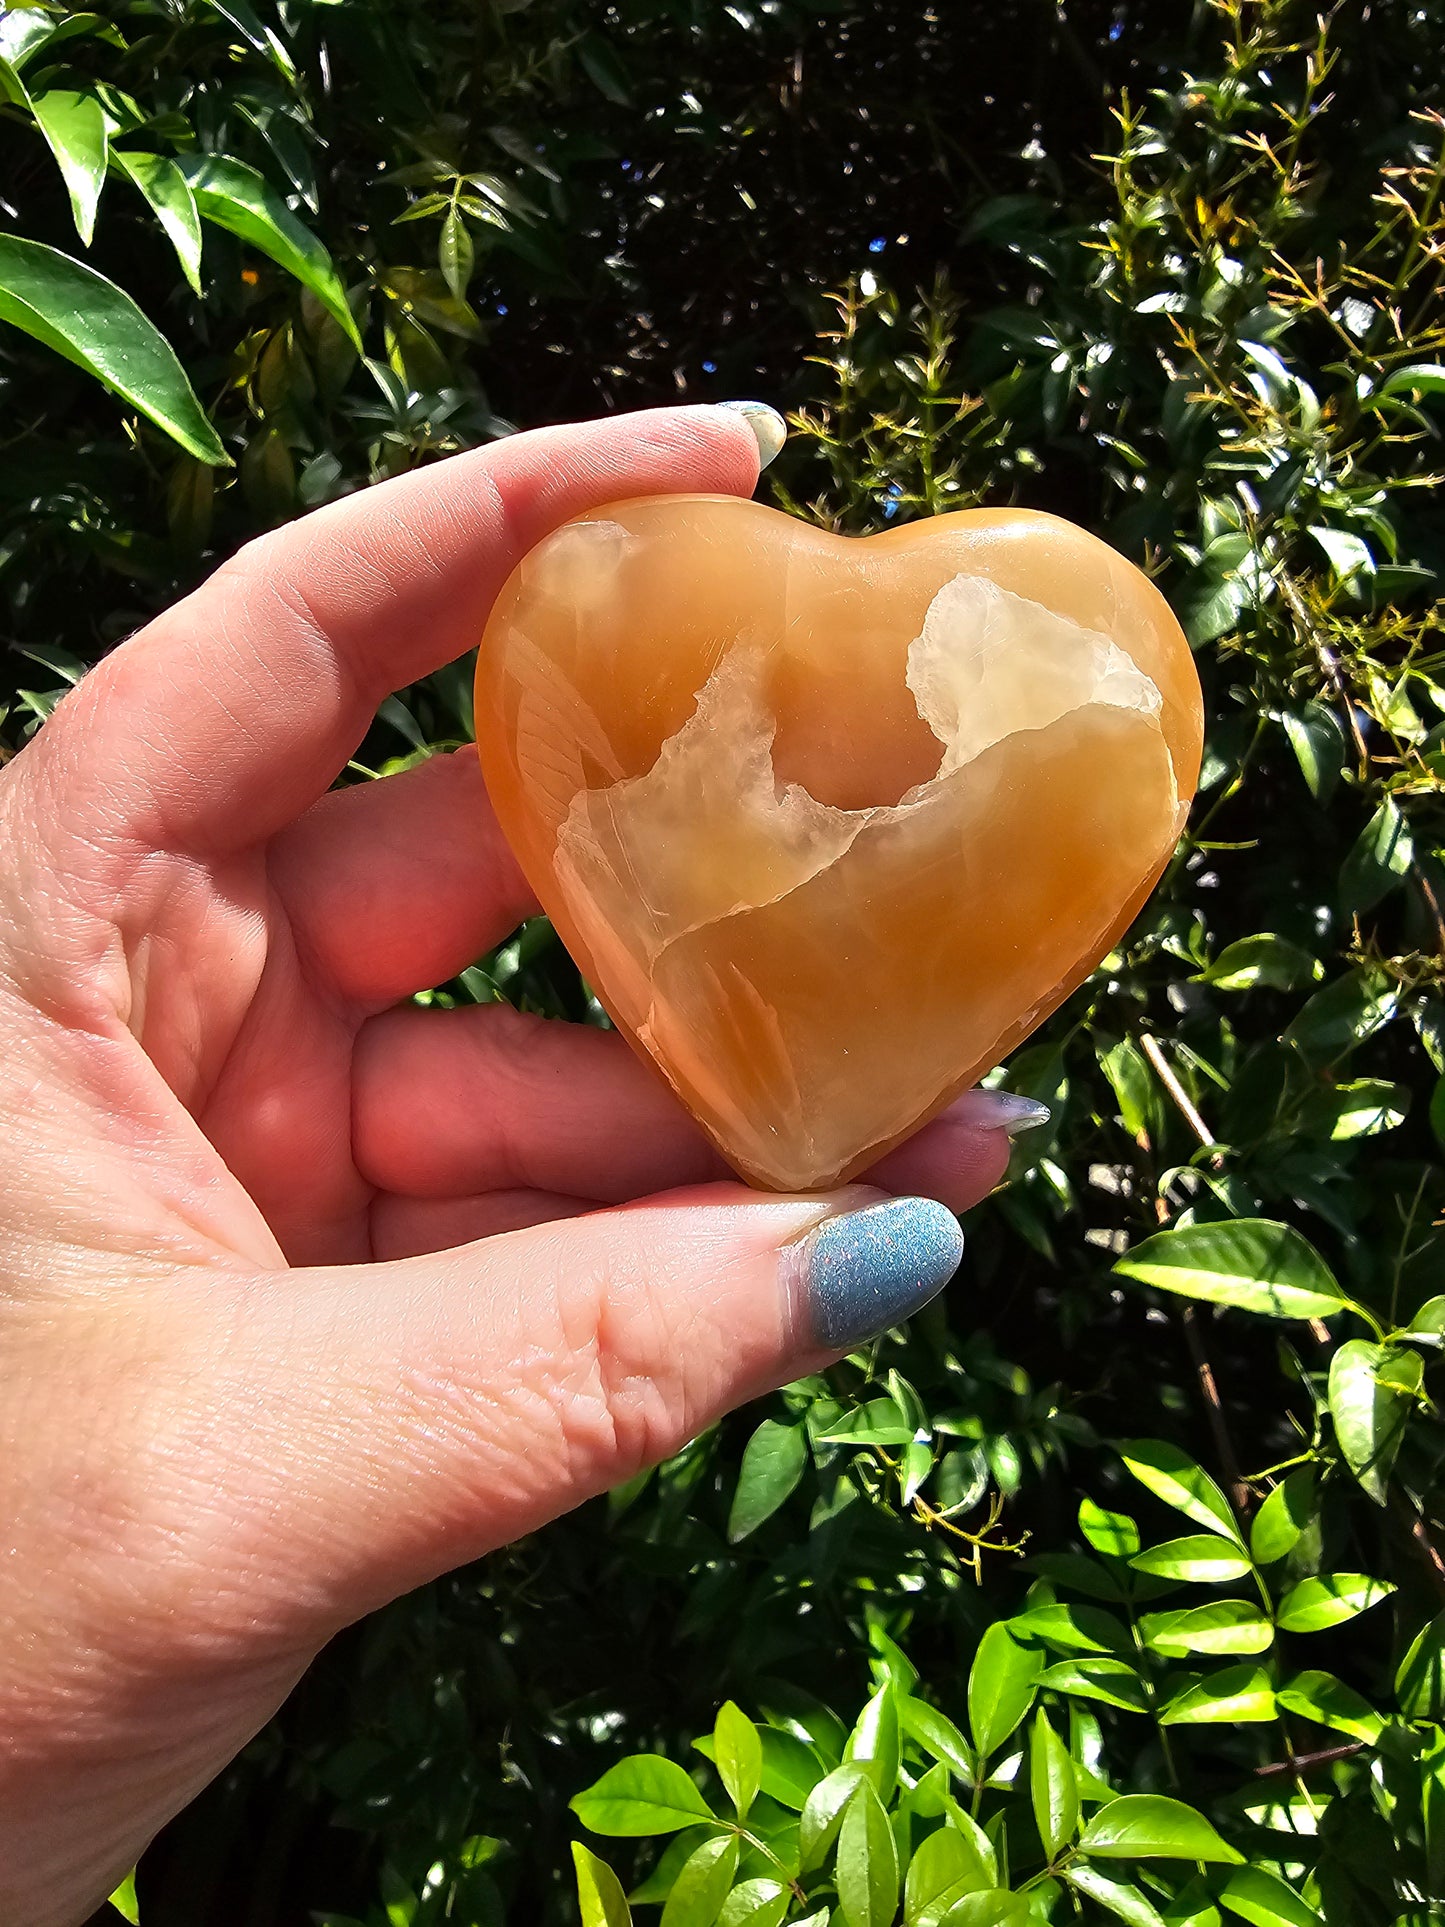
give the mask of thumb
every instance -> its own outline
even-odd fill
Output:
[[[322,1634],[409,1588],[526,1532],[671,1454],[728,1408],[816,1368],[918,1311],[957,1270],[963,1239],[956,1218],[930,1199],[885,1199],[860,1188],[809,1198],[763,1198],[739,1185],[719,1185],[561,1221],[404,1262],[285,1273],[249,1309],[245,1348],[231,1347],[228,1368],[245,1378],[244,1408],[265,1418],[245,1443],[250,1473],[264,1457],[260,1489],[270,1496],[251,1527],[269,1542],[250,1549],[250,1569],[298,1577],[297,1610],[317,1613]]]

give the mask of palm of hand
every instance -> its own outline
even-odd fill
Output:
[[[466,966],[534,907],[488,808],[474,755],[441,756],[402,777],[328,794],[385,694],[465,651],[514,558],[564,517],[620,496],[669,489],[750,490],[757,446],[743,421],[705,408],[526,437],[352,499],[253,546],[92,673],[0,780],[0,835],[17,858],[0,886],[0,1123],[15,1147],[0,1208],[0,1342],[9,1396],[0,1411],[0,1511],[13,1533],[0,1584],[0,1637],[15,1660],[0,1683],[0,1916],[30,1926],[74,1920],[122,1875],[145,1840],[270,1713],[326,1636],[372,1605],[539,1523],[679,1446],[719,1412],[830,1355],[797,1321],[787,1252],[840,1201],[761,1198],[725,1183],[617,1215],[597,1206],[725,1177],[720,1161],[619,1036],[489,1009],[428,1013],[406,1000]],[[965,1204],[996,1182],[1008,1154],[1002,1133],[953,1120],[894,1153],[876,1176]]]

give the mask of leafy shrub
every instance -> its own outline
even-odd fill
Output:
[[[645,0],[606,13],[573,6],[388,9],[359,2],[256,20],[235,6],[8,11],[54,25],[19,71],[30,97],[121,89],[144,119],[112,145],[255,170],[287,217],[320,238],[368,354],[358,360],[334,305],[208,207],[200,298],[179,279],[143,194],[109,170],[92,258],[162,323],[235,470],[200,465],[28,338],[0,329],[0,377],[45,408],[0,476],[0,538],[16,642],[65,677],[252,526],[506,426],[490,398],[525,371],[529,422],[563,399],[709,393],[703,359],[751,371],[758,311],[778,366],[819,325],[778,501],[855,533],[940,509],[1013,499],[1080,519],[1159,576],[1196,646],[1210,724],[1202,797],[1167,879],[1116,952],[999,1075],[1055,1112],[969,1226],[963,1279],[910,1327],[723,1425],[607,1501],[392,1608],[336,1644],[278,1721],[140,1869],[145,1924],[212,1918],[430,1923],[575,1919],[573,1843],[588,1926],[663,1903],[665,1924],[833,1918],[833,1927],[1054,1918],[1416,1925],[1445,1905],[1445,1649],[1438,1397],[1445,1222],[1445,655],[1438,640],[1440,436],[1445,365],[1439,7],[1385,0],[1320,19],[1298,0],[1215,0],[1199,8],[1078,6],[1032,77],[930,7],[702,8]],[[435,996],[588,1016],[586,995],[542,920]],[[31,239],[73,254],[69,193],[26,104],[10,94],[0,172]],[[464,666],[387,705],[356,775],[467,734]],[[872,211],[835,166],[858,98],[788,94],[811,64],[871,86],[898,152],[870,149]],[[1003,71],[1020,82],[1012,161],[968,145]],[[646,178],[680,160],[701,196],[681,295],[668,307],[685,197]],[[746,262],[701,320],[686,305],[729,249]],[[736,247],[713,200],[744,181],[756,211]],[[59,697],[50,677],[16,698],[12,743]],[[802,175],[787,171],[796,112],[816,111]],[[582,312],[608,325],[559,356]],[[104,615],[77,621],[77,581]]]

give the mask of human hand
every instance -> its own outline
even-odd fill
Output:
[[[0,1214],[0,1478],[10,1543],[0,1583],[0,1918],[14,1927],[77,1921],[116,1884],[152,1835],[272,1713],[326,1638],[371,1607],[552,1517],[674,1450],[727,1407],[811,1369],[918,1307],[955,1269],[961,1238],[949,1213],[920,1199],[879,1206],[879,1191],[916,1190],[960,1209],[991,1188],[1006,1165],[1008,1105],[974,1092],[854,1189],[831,1197],[766,1198],[739,1185],[622,1037],[488,1007],[443,1014],[404,1001],[461,970],[537,908],[492,819],[473,753],[438,757],[405,775],[328,794],[383,698],[472,646],[495,593],[521,554],[565,518],[615,498],[672,490],[750,493],[759,449],[744,414],[692,407],[519,436],[353,497],[254,543],[90,674],[0,779],[0,1138],[7,1150]]]

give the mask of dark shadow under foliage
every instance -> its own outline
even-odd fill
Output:
[[[1211,727],[1191,834],[1130,937],[1003,1073],[1055,1109],[1043,1142],[1024,1140],[1008,1187],[973,1214],[960,1282],[908,1332],[731,1420],[637,1485],[378,1615],[329,1649],[278,1720],[157,1844],[138,1876],[145,1927],[576,1919],[570,1844],[583,1836],[630,1880],[652,1866],[659,1842],[608,1844],[598,1796],[567,1804],[624,1757],[655,1750],[693,1768],[726,1829],[732,1791],[690,1748],[729,1698],[826,1770],[866,1704],[863,1761],[891,1718],[902,1772],[868,1778],[915,1860],[956,1823],[934,1778],[1009,1845],[1005,1884],[1029,1888],[1037,1919],[1425,1921],[1445,1898],[1445,1574],[1439,1492],[1445,1116],[1445,653],[1438,642],[1440,421],[1445,398],[1440,5],[1346,4],[1325,24],[1291,0],[1182,5],[764,4],[295,4],[275,15],[180,2],[102,8],[122,45],[90,27],[28,62],[27,83],[123,89],[154,149],[225,153],[257,169],[328,248],[367,347],[361,362],[317,291],[210,220],[199,298],[128,183],[107,181],[90,262],[127,289],[172,341],[237,469],[212,470],[13,328],[0,333],[8,434],[0,501],[11,750],[96,655],[254,531],[321,500],[520,425],[669,399],[756,393],[800,411],[774,490],[781,503],[853,532],[988,499],[1067,512],[1155,572],[1196,645]],[[1271,1885],[1246,1892],[1225,1862],[1090,1856],[1030,1796],[1040,1707],[1088,1811],[1112,1794],[1185,1801]],[[853,1927],[893,1918],[855,1891],[869,1808],[806,1869],[776,1772],[754,1816],[794,1922],[843,1897]],[[0,229],[75,251],[65,189],[22,108],[0,114]],[[436,995],[588,1016],[577,978],[542,923]],[[465,669],[400,694],[357,754],[377,773],[469,733]],[[1029,1721],[983,1746],[967,1682],[1024,1652]]]

